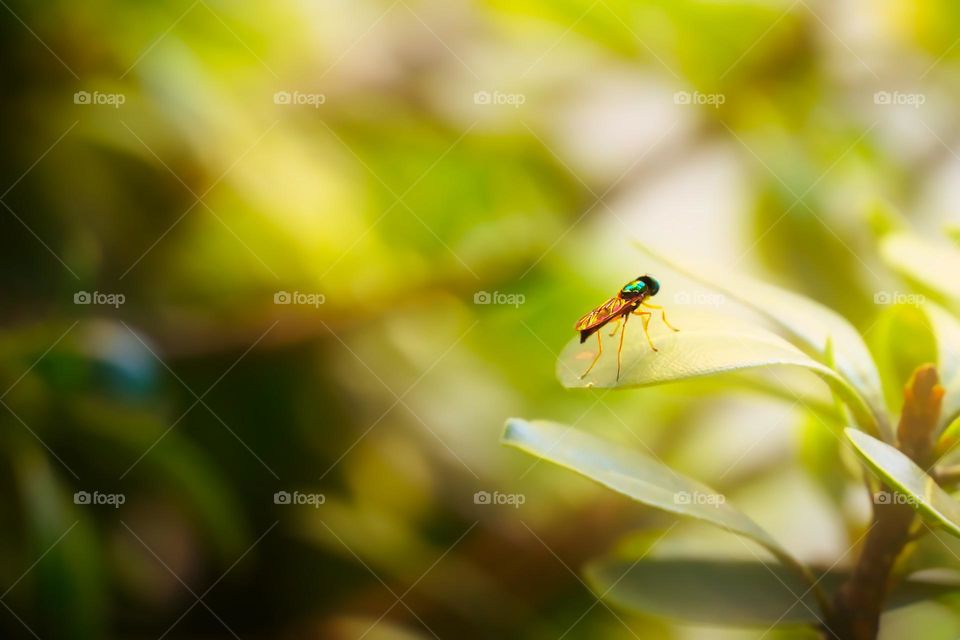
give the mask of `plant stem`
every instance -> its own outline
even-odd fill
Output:
[[[875,504],[873,520],[858,562],[851,576],[836,594],[834,601],[834,619],[828,622],[832,632],[842,640],[874,640],[879,628],[879,619],[889,586],[889,576],[898,556],[910,538],[910,533],[916,513],[909,504]]]
[[[882,502],[874,501],[873,519],[860,556],[851,576],[835,595],[831,616],[828,622],[829,632],[840,640],[874,640],[878,633],[880,616],[891,585],[891,572],[898,557],[911,538],[911,532],[916,516],[912,505],[893,500]],[[940,412],[943,389],[938,383],[938,375],[933,365],[923,365],[915,370],[905,389],[905,401],[897,433],[897,448],[922,467],[928,467],[934,450],[933,436]],[[891,497],[895,495],[894,490],[884,486],[883,490]]]

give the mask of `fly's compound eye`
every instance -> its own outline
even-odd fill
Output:
[[[645,275],[639,278],[638,280],[642,281],[646,286],[649,295],[654,296],[658,293],[660,289],[660,285],[659,281],[652,277],[653,276]]]

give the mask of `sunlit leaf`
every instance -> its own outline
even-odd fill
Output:
[[[899,450],[860,431],[847,428],[844,432],[853,444],[855,450],[873,473],[883,482],[896,491],[908,497],[908,501],[928,522],[942,526],[956,536],[960,536],[960,504],[936,484],[935,480]]]
[[[868,334],[868,339],[883,380],[888,405],[894,414],[898,414],[902,406],[904,386],[920,363],[937,362],[937,339],[933,334],[930,321],[921,309],[914,305],[896,304],[883,309]]]
[[[960,271],[960,250],[946,244],[935,244],[906,233],[897,233],[884,238],[881,244],[881,254],[890,265],[904,276],[937,294],[955,301],[960,301],[960,280],[956,276]]]
[[[937,348],[937,367],[941,382],[945,389],[941,413],[941,428],[945,427],[960,415],[960,321],[952,314],[931,302],[927,302],[922,308],[927,315],[935,337]]]
[[[960,539],[940,529],[933,529],[929,531],[924,530],[927,535],[920,536],[909,552],[901,559],[902,571],[907,572],[924,571],[934,567],[940,568],[946,571],[960,571]]]
[[[753,561],[725,561],[705,559],[645,559],[638,563],[622,560],[601,561],[588,566],[586,572],[587,580],[598,595],[628,610],[696,623],[743,627],[803,624],[819,624],[824,618],[808,585],[785,567]],[[886,608],[893,609],[956,592],[960,584],[946,584],[910,579],[899,584],[890,596]],[[828,593],[836,590],[847,578],[846,572],[836,571],[823,576],[820,583]]]
[[[835,395],[817,379],[809,379],[804,371],[799,369],[794,372],[781,369],[766,370],[761,368],[728,375],[729,380],[739,388],[778,398],[789,403],[796,401],[831,424],[839,424],[848,420],[847,415],[841,403],[837,402]],[[725,393],[729,394],[729,388],[723,386]],[[795,373],[800,375],[790,375]]]
[[[557,363],[557,375],[563,385],[570,388],[648,386],[728,372],[764,367],[781,366],[801,367],[816,373],[843,397],[860,420],[869,425],[874,424],[871,410],[852,386],[833,369],[815,360],[776,334],[759,327],[742,325],[722,316],[698,314],[684,314],[680,331],[675,333],[658,323],[651,322],[651,336],[658,351],[652,351],[644,338],[638,319],[628,324],[627,331],[634,333],[624,343],[620,375],[617,379],[617,339],[604,336],[607,346],[604,354],[589,375],[581,378],[597,352],[597,342],[592,338],[581,345],[576,337],[563,350]]]
[[[810,194],[802,200],[805,205],[794,206],[798,199],[791,191],[802,194],[818,173],[815,157],[825,149],[839,144],[840,148],[830,153],[839,153],[855,141],[856,137],[839,136],[833,132],[813,134],[818,140],[785,139],[779,143],[752,136],[744,140],[772,163],[774,171],[785,177],[788,187],[773,178],[758,186],[759,193],[754,201],[751,219],[751,236],[758,239],[748,250],[768,272],[775,274],[784,287],[801,296],[816,296],[819,303],[852,318],[862,318],[864,298],[868,297],[862,283],[862,266],[848,248],[852,238],[842,239],[824,220],[810,212],[823,206],[816,194]],[[698,272],[706,274],[714,270],[700,268]]]
[[[729,273],[713,268],[694,269],[685,262],[681,263],[665,257],[640,244],[640,248],[656,260],[685,275],[754,309],[776,323],[795,341],[806,350],[821,360],[826,356],[828,344],[833,344],[836,369],[855,387],[871,410],[872,418],[886,438],[892,439],[892,432],[886,417],[881,381],[875,364],[862,338],[853,326],[839,314],[807,298],[765,283],[737,274]]]
[[[824,418],[810,414],[803,419],[798,431],[798,458],[800,463],[820,489],[828,496],[833,504],[839,508],[843,506],[846,497],[847,481],[847,469],[843,462],[841,446],[842,440],[838,438],[834,426],[824,424]]]
[[[782,559],[789,557],[786,551],[764,530],[747,516],[727,503],[724,496],[704,485],[677,472],[649,456],[601,439],[574,428],[546,421],[528,421],[513,417],[507,421],[501,442],[569,469],[648,506],[709,523],[757,542]]]

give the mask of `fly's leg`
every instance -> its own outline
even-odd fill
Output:
[[[661,316],[663,321],[669,328],[675,332],[680,331],[670,323],[667,319],[665,311],[662,306],[651,304],[648,302],[644,301],[643,305],[649,308],[661,310]]]
[[[643,326],[644,332],[649,345],[654,352],[659,351],[658,350],[653,343],[649,333],[649,325],[653,315],[651,312],[646,311],[642,311],[638,309],[632,313],[642,316]]]
[[[621,362],[622,350],[626,327],[626,324],[630,314],[623,315],[622,329],[620,333],[620,337],[618,350],[617,357],[617,381],[619,381],[620,372],[621,368]]]
[[[619,318],[616,325],[614,329],[609,335],[611,337],[615,336],[617,332],[620,328],[622,324],[621,320]]]
[[[594,367],[598,361],[602,353],[602,341],[600,331],[596,333],[598,341],[598,352],[593,361],[586,371],[580,376],[580,380],[587,376]]]

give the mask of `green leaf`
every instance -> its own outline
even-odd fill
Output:
[[[922,285],[937,294],[955,301],[960,301],[960,280],[956,276],[960,271],[960,251],[950,245],[932,243],[907,233],[897,233],[884,238],[880,246],[881,254],[887,263],[905,277]]]
[[[759,327],[741,324],[726,316],[686,313],[682,319],[673,321],[682,329],[674,333],[658,322],[650,322],[651,336],[658,351],[652,351],[643,337],[639,319],[627,325],[627,333],[634,332],[624,343],[620,376],[617,380],[616,338],[605,337],[607,345],[606,352],[588,376],[580,378],[597,353],[596,341],[592,339],[583,344],[574,338],[563,350],[557,363],[557,375],[561,383],[567,388],[649,386],[716,374],[769,366],[792,366],[806,368],[817,374],[843,397],[862,425],[875,425],[873,413],[853,387],[833,369],[818,362],[776,334]]]
[[[833,344],[835,367],[859,393],[871,411],[871,423],[861,425],[870,430],[872,422],[876,424],[885,439],[893,440],[893,433],[886,416],[881,381],[875,364],[861,336],[847,320],[832,310],[805,297],[741,275],[722,271],[713,267],[695,269],[660,255],[640,243],[639,248],[658,261],[678,272],[711,288],[717,290],[766,316],[788,334],[793,341],[823,362],[827,356],[828,345]]]
[[[798,455],[799,461],[810,477],[838,509],[843,509],[848,481],[848,472],[842,456],[842,441],[838,436],[839,428],[834,424],[825,424],[825,419],[808,413],[803,419],[798,430]]]
[[[917,366],[922,363],[937,361],[937,341],[930,320],[923,310],[913,305],[894,304],[882,310],[869,333],[869,342],[882,375],[887,402],[892,414],[899,414],[903,401],[903,390]]]
[[[586,572],[587,581],[598,595],[628,610],[689,622],[714,625],[746,627],[781,625],[816,624],[823,620],[812,591],[801,579],[781,566],[752,561],[723,561],[707,559],[646,559],[638,563],[622,560],[605,560],[588,565]],[[960,584],[944,584],[908,578],[895,588],[887,603],[887,610],[957,592]],[[820,584],[829,592],[835,591],[848,577],[847,572],[836,571],[824,575]]]
[[[929,320],[936,341],[937,351],[937,367],[941,382],[945,389],[941,414],[941,430],[960,415],[960,323],[954,315],[931,302],[927,302],[922,308]]]
[[[880,480],[893,489],[909,498],[909,502],[929,523],[941,526],[954,535],[960,537],[960,504],[937,484],[934,479],[899,450],[860,431],[848,428],[844,432],[865,464]]]
[[[709,523],[757,542],[779,558],[789,558],[787,552],[764,530],[746,515],[726,503],[724,496],[704,485],[679,473],[646,455],[603,440],[572,427],[545,421],[528,421],[517,418],[507,419],[505,430],[501,439],[503,443],[569,469],[648,506]]]

